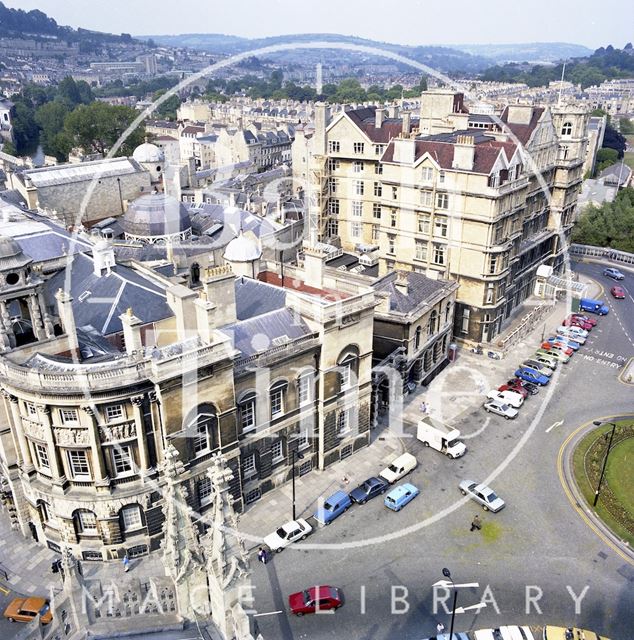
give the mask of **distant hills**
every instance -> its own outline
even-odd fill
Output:
[[[485,57],[497,63],[517,62],[540,63],[556,62],[573,58],[586,57],[592,54],[593,50],[581,45],[567,43],[554,42],[548,43],[504,44],[485,44],[447,45],[470,54]]]

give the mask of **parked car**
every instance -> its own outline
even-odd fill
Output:
[[[512,419],[516,418],[518,414],[518,410],[506,404],[500,400],[489,400],[483,404],[485,411],[490,413],[494,413],[503,417],[506,419]]]
[[[574,353],[574,350],[560,341],[553,341],[549,340],[542,343],[541,346],[542,349],[551,350],[557,349],[564,353],[565,355],[570,356]]]
[[[393,461],[390,465],[380,472],[379,476],[385,480],[391,485],[412,471],[418,464],[416,459],[411,453],[404,453]]]
[[[591,631],[577,628],[565,628],[548,625],[543,628],[543,640],[610,640],[605,636],[600,636]]]
[[[535,638],[529,627],[509,626],[503,626],[495,629],[484,629],[475,631],[473,636],[474,640],[535,640]]]
[[[519,379],[520,378],[513,378],[504,383],[507,385],[513,390],[517,390],[521,389],[527,392],[531,395],[537,395],[539,392],[539,386]]]
[[[622,272],[615,268],[607,268],[603,270],[603,275],[604,275],[618,281],[624,280],[625,276]]]
[[[364,504],[369,500],[385,492],[389,486],[388,483],[383,478],[371,477],[366,480],[349,494],[353,503]]]
[[[580,347],[580,343],[573,339],[565,336],[559,335],[551,336],[548,338],[548,342],[561,344],[573,350],[573,351],[577,351]]]
[[[505,383],[498,388],[498,391],[502,392],[505,391],[512,391],[518,393],[522,395],[525,400],[529,396],[529,391],[522,386],[518,384],[513,384]],[[513,379],[521,382],[518,378]]]
[[[19,597],[12,600],[4,611],[4,616],[10,622],[31,622],[39,616],[42,624],[49,624],[52,620],[52,614],[49,601],[45,598],[33,596],[25,598]]]
[[[552,348],[550,344],[548,349],[542,347],[536,351],[536,354],[545,355],[558,360],[556,361],[566,364],[570,361],[570,356],[557,349]]]
[[[348,494],[343,491],[337,491],[324,501],[322,505],[319,506],[313,516],[320,524],[328,525],[339,516],[343,513],[348,510],[352,503]]]
[[[572,328],[563,327],[557,328],[557,336],[565,338],[567,340],[571,340],[577,343],[582,347],[586,342],[586,337],[579,333],[569,330]]]
[[[535,359],[526,359],[520,366],[523,368],[529,368],[537,371],[548,377],[551,377],[553,372],[551,368],[545,364],[539,362]]]
[[[469,634],[462,632],[454,632],[452,636],[452,640],[471,640]],[[440,633],[425,640],[449,640],[449,633],[444,634]]]
[[[343,604],[343,595],[340,589],[326,585],[312,587],[290,595],[288,598],[290,611],[297,616],[301,616],[319,611],[336,610],[340,608]]]
[[[568,317],[581,321],[594,327],[599,323],[597,319],[582,313],[573,313]]]
[[[580,311],[585,312],[591,313],[599,315],[607,315],[609,312],[609,308],[603,301],[592,299],[586,298],[582,298],[579,302],[579,307]]]
[[[399,511],[420,493],[419,489],[412,484],[408,483],[405,483],[392,489],[384,498],[384,505],[394,511]]]
[[[554,371],[557,367],[559,362],[555,357],[543,354],[541,354],[536,352],[531,358],[531,360],[534,360],[540,363],[545,365]]]
[[[559,326],[557,329],[557,333],[563,335],[570,335],[576,339],[580,337],[586,339],[588,338],[589,332],[581,327],[573,325],[574,326]]]
[[[515,371],[515,376],[523,380],[543,386],[547,385],[550,379],[546,376],[532,369],[524,368],[520,368]]]
[[[463,495],[467,495],[482,506],[485,511],[490,511],[494,513],[498,512],[505,506],[505,502],[495,494],[495,492],[488,486],[474,482],[470,480],[464,480],[459,483],[459,488]]]
[[[500,401],[514,408],[518,408],[521,407],[524,401],[524,396],[520,393],[508,390],[506,391],[490,390],[487,394],[487,398]]]
[[[274,532],[264,537],[263,541],[273,552],[280,552],[292,543],[296,541],[305,539],[313,530],[312,526],[305,520],[300,518],[300,519],[290,521],[281,526]]]
[[[610,290],[611,295],[616,299],[625,299],[626,295],[625,291],[622,287],[618,286],[613,286]]]

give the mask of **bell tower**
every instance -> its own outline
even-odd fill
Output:
[[[33,342],[47,339],[54,336],[53,324],[47,312],[42,290],[44,281],[31,269],[32,259],[23,253],[16,241],[6,236],[0,236],[0,351],[6,351]]]

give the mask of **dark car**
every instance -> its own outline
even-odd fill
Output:
[[[537,395],[539,392],[539,386],[529,382],[522,380],[518,378],[507,380],[506,384],[510,389],[515,390],[524,389],[529,395]]]
[[[611,295],[615,298],[618,299],[625,299],[626,295],[625,291],[622,287],[618,286],[613,286],[610,290]]]
[[[289,607],[292,613],[299,616],[319,611],[334,610],[340,608],[343,604],[343,597],[341,591],[337,588],[329,586],[315,586],[293,594],[289,595]]]
[[[349,494],[352,501],[359,504],[364,504],[369,500],[383,493],[388,489],[389,485],[387,482],[380,478],[374,477],[370,477],[351,492]]]

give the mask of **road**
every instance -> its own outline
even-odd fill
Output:
[[[459,591],[458,606],[468,606],[484,600],[489,605],[477,615],[470,611],[457,615],[457,631],[506,624],[562,624],[593,628],[614,640],[632,639],[634,600],[634,566],[607,544],[590,529],[567,498],[558,475],[557,459],[563,441],[580,425],[594,419],[633,412],[632,389],[616,380],[625,360],[634,356],[634,324],[633,275],[621,283],[629,291],[626,301],[603,296],[612,312],[600,320],[585,346],[567,364],[560,367],[552,384],[537,396],[528,398],[517,420],[508,422],[496,416],[480,434],[468,441],[469,451],[465,457],[454,462],[410,439],[405,446],[418,457],[419,465],[408,479],[421,489],[421,494],[400,513],[387,512],[378,498],[364,506],[355,506],[333,524],[316,532],[307,542],[332,544],[326,548],[309,549],[299,546],[285,550],[266,566],[255,566],[255,607],[259,623],[264,637],[284,640],[352,637],[361,640],[416,640],[434,635],[438,620],[449,626],[449,616],[434,605],[432,584],[442,579],[442,567],[449,567],[456,583],[479,583],[479,587]],[[286,615],[288,594],[319,582],[341,587],[347,601],[336,614],[295,617]],[[494,488],[508,503],[500,514],[485,514],[473,503],[462,500],[456,485],[463,477],[480,481],[490,478]],[[481,431],[487,416],[476,407],[457,426],[465,433]],[[598,265],[580,264],[577,270],[597,279],[608,289],[612,285]],[[469,523],[478,512],[486,523],[484,532],[469,532]],[[464,355],[463,364],[471,357],[474,367],[483,366],[476,356]],[[527,598],[540,594],[536,607]],[[508,372],[511,376],[516,362],[509,362]],[[545,407],[542,402],[550,393],[552,397]],[[580,603],[576,612],[575,597]]]

